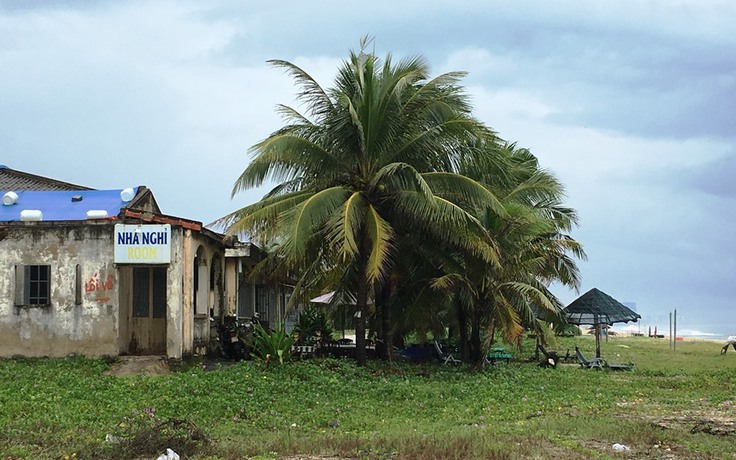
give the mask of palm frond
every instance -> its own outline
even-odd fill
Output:
[[[416,192],[405,191],[398,194],[399,198],[394,202],[394,206],[398,213],[411,221],[414,228],[430,236],[436,241],[444,241],[454,247],[464,249],[490,263],[495,264],[499,262],[498,252],[492,239],[485,231],[479,221],[473,216],[453,203],[440,197],[436,197],[431,201],[419,199]]]
[[[291,125],[314,126],[314,125],[307,117],[303,115],[295,109],[289,106],[282,104],[278,104],[276,107],[276,112],[285,120]]]
[[[252,234],[260,228],[276,226],[280,215],[284,212],[292,208],[308,198],[313,194],[309,191],[300,190],[283,195],[280,195],[269,198],[265,198],[258,202],[235,211],[215,221],[211,225],[217,228],[225,228],[228,234]]]
[[[369,185],[370,189],[376,189],[381,186],[386,187],[386,193],[391,194],[401,191],[411,191],[418,192],[418,198],[426,201],[429,203],[433,202],[434,196],[432,191],[423,177],[415,168],[406,163],[391,163],[386,165],[377,171]]]
[[[320,118],[334,108],[331,100],[325,90],[304,70],[292,63],[284,60],[273,60],[266,61],[272,66],[283,69],[286,73],[290,75],[302,89],[297,95],[298,99],[308,106],[311,114]]]
[[[478,209],[489,208],[500,217],[504,218],[508,216],[506,209],[493,192],[478,182],[466,176],[454,173],[444,172],[423,173],[422,176],[432,188],[436,194],[448,198],[454,203],[468,203],[474,209]]]
[[[366,228],[367,236],[371,244],[371,248],[366,269],[366,275],[371,283],[375,282],[382,277],[385,271],[389,268],[388,263],[392,249],[393,231],[389,223],[382,218],[374,206],[368,206],[366,218]]]
[[[366,202],[361,192],[353,192],[343,204],[341,209],[333,215],[328,224],[328,232],[326,237],[330,245],[338,250],[342,260],[345,261],[354,256],[359,252],[359,248],[357,238],[358,233],[364,222],[365,210]]]
[[[457,273],[450,273],[430,280],[429,284],[431,288],[440,291],[450,292],[462,289],[467,289],[475,295],[475,293],[471,283],[469,283],[467,278]]]
[[[510,281],[511,282],[500,283],[499,288],[501,290],[507,289],[518,295],[522,296],[527,302],[527,304],[532,304],[547,311],[557,311],[555,304],[549,298],[546,293],[529,284],[520,282]]]
[[[300,258],[304,253],[309,240],[314,237],[328,219],[344,202],[351,193],[343,187],[337,186],[317,192],[291,209],[282,214],[279,224],[283,229],[288,238],[285,243],[291,251],[291,258]]]

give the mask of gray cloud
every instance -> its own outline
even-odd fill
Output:
[[[688,185],[709,194],[719,197],[736,200],[736,152],[731,153],[733,154],[708,163],[693,171],[686,171],[685,179],[682,181],[683,185]]]
[[[273,107],[278,103],[294,104],[295,89],[288,77],[264,64],[270,58],[293,60],[329,87],[338,64],[366,33],[373,35],[377,53],[392,52],[396,58],[420,54],[426,56],[436,72],[467,69],[466,87],[476,105],[477,115],[507,139],[529,148],[567,185],[570,205],[578,209],[582,226],[574,233],[585,245],[591,260],[581,264],[584,290],[597,286],[620,300],[637,302],[641,313],[660,319],[676,305],[692,327],[724,333],[726,328],[736,329],[731,281],[736,275],[733,202],[736,188],[730,184],[736,170],[733,108],[736,104],[736,36],[732,32],[736,8],[731,2],[649,2],[621,7],[620,2],[496,2],[472,1],[455,4],[377,1],[360,8],[335,0],[320,4],[293,1],[243,5],[240,1],[197,2],[28,2],[0,0],[0,141],[3,163],[14,168],[99,188],[148,185],[166,213],[208,222],[259,198],[259,189],[229,200],[232,184],[248,162],[247,149],[280,126]],[[560,291],[563,302],[574,299],[575,293]]]

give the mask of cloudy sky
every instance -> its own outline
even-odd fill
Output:
[[[229,198],[232,184],[248,162],[248,148],[281,126],[273,108],[280,103],[293,104],[295,89],[288,77],[265,64],[268,59],[286,59],[299,65],[328,87],[340,62],[364,35],[373,35],[377,54],[391,53],[396,57],[422,55],[430,61],[434,74],[458,70],[470,72],[464,83],[473,100],[477,116],[508,140],[529,149],[567,185],[568,204],[579,211],[581,225],[573,235],[584,244],[590,260],[580,263],[583,279],[582,293],[595,286],[623,302],[634,302],[644,318],[641,324],[667,330],[669,313],[677,308],[679,331],[736,334],[736,39],[736,4],[730,0],[654,0],[622,3],[618,1],[467,1],[461,2],[403,1],[343,2],[137,1],[121,2],[0,0],[0,165],[101,189],[145,185],[153,190],[163,212],[207,223],[260,197],[259,190]],[[576,292],[556,291],[565,304],[577,298]]]

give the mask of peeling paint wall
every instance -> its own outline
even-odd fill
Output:
[[[116,355],[118,351],[118,286],[117,271],[113,264],[113,224],[106,222],[92,224],[86,222],[78,224],[27,223],[7,226],[7,233],[0,243],[0,356],[65,356],[71,353],[90,355]],[[20,271],[24,265],[50,265],[50,306],[16,306],[16,290],[23,288],[16,285],[16,265]]]
[[[181,358],[183,354],[188,347],[184,345],[183,328],[183,312],[182,308],[183,304],[183,264],[188,263],[184,257],[184,230],[180,227],[172,227],[171,256],[171,262],[169,266],[167,276],[169,281],[167,291],[167,356],[174,358]]]
[[[213,241],[198,233],[192,233],[192,240],[193,254],[199,250],[201,259],[199,263],[205,267],[204,271],[206,275],[198,283],[199,294],[192,292],[192,297],[197,296],[200,302],[206,302],[205,313],[196,314],[193,310],[192,333],[193,339],[192,352],[199,355],[206,354],[212,334],[212,326],[217,323],[209,320],[211,312],[219,322],[225,310],[224,299],[224,266],[225,256],[224,249]],[[213,264],[218,265],[214,270],[215,276],[212,280]],[[211,285],[214,280],[214,289]],[[190,263],[194,263],[194,259]]]
[[[14,223],[2,226],[0,233],[0,356],[65,356],[73,353],[95,356],[128,353],[130,345],[133,286],[132,265],[114,265],[114,221],[86,222],[50,222]],[[208,274],[214,262],[220,266],[215,271],[221,279],[215,292],[210,291],[210,275],[200,284],[207,307],[206,311],[224,312],[224,249],[210,237],[178,227],[171,227],[171,263],[167,266],[166,315],[166,352],[169,357],[180,358],[185,354],[204,353],[209,343],[211,322],[209,314],[194,315],[191,299],[195,296],[193,279],[194,251],[187,255],[186,238],[188,233],[192,248],[201,248]],[[24,289],[16,282],[16,266],[21,271],[25,265],[48,265],[50,269],[50,306],[16,306],[16,291]]]
[[[237,315],[237,308],[238,304],[237,300],[238,278],[238,268],[243,266],[241,261],[233,257],[227,257],[225,264],[225,289],[226,305],[225,316],[233,316]]]

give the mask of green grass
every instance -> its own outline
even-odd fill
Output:
[[[101,375],[108,365],[101,359],[0,360],[0,459],[31,459],[62,458],[76,453],[77,458],[127,458],[133,454],[105,441],[106,434],[127,435],[134,426],[129,419],[148,415],[143,409],[155,408],[156,420],[191,419],[211,441],[199,444],[190,458],[282,458],[299,454],[329,454],[352,458],[457,458],[620,458],[610,447],[617,442],[631,447],[628,458],[734,458],[736,434],[720,436],[691,430],[701,418],[717,418],[733,422],[736,417],[736,353],[719,354],[720,344],[703,342],[678,343],[678,352],[670,351],[667,340],[643,338],[617,338],[603,344],[603,357],[614,363],[636,363],[634,372],[589,371],[572,364],[546,370],[521,360],[476,372],[436,365],[370,363],[365,369],[344,360],[313,360],[266,367],[262,363],[245,362],[206,372],[195,362],[167,375],[121,377]],[[579,343],[588,357],[593,355],[594,343],[588,336],[560,340],[555,349],[563,351]],[[515,356],[530,357],[533,345],[529,342]]]

